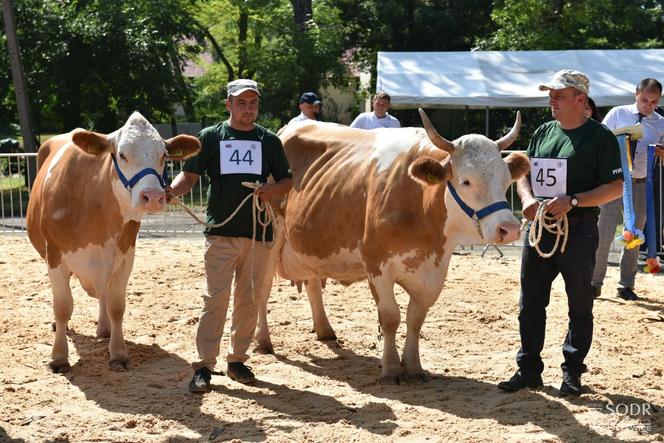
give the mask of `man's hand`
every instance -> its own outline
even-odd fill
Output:
[[[272,197],[278,195],[278,189],[276,189],[276,183],[266,183],[261,186],[255,191],[258,195],[262,203],[269,202]]]
[[[664,144],[656,144],[655,147],[655,155],[664,161]]]
[[[528,198],[522,202],[522,213],[525,218],[531,221],[533,221],[539,207],[540,203],[537,199],[533,198]]]
[[[549,201],[546,207],[546,211],[554,217],[554,218],[559,219],[572,209],[571,197],[566,195],[562,195],[556,197]]]
[[[178,198],[174,196],[173,193],[174,192],[171,186],[168,186],[164,189],[165,193],[165,198],[166,204],[176,204],[173,200],[174,198]]]

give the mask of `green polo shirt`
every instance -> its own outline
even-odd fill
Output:
[[[198,135],[202,148],[198,155],[186,161],[182,170],[199,175],[207,174],[210,182],[207,192],[207,223],[218,224],[225,220],[231,215],[246,196],[252,193],[252,189],[242,186],[242,182],[258,182],[265,183],[270,175],[276,180],[293,177],[280,140],[275,134],[258,125],[251,131],[241,131],[231,128],[226,120],[216,125],[205,128]],[[252,238],[252,203],[250,198],[234,217],[224,227],[214,228],[206,228],[205,234],[223,236]],[[259,142],[251,145],[253,150],[260,145],[261,157],[261,173],[234,172],[221,174],[221,149],[229,150],[225,156],[227,164],[246,167],[257,160],[255,151],[233,150],[232,140]],[[257,222],[255,239],[260,240],[263,234],[261,226]],[[266,240],[272,240],[272,229],[269,225],[266,234]]]
[[[528,158],[562,158],[567,159],[567,178],[566,187],[568,195],[586,192],[617,179],[622,179],[622,171],[619,147],[616,137],[607,127],[592,119],[588,119],[586,123],[577,128],[570,130],[562,129],[556,120],[545,123],[535,131],[527,149]],[[586,213],[599,214],[599,207],[573,208],[568,215],[576,216]],[[531,174],[531,184],[533,179]]]

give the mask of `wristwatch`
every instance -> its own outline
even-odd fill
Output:
[[[578,207],[579,203],[579,201],[576,195],[572,194],[571,196],[570,194],[570,203],[573,208]]]

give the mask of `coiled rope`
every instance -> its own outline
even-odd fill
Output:
[[[215,224],[208,223],[202,220],[192,211],[176,196],[169,192],[172,201],[179,205],[191,216],[199,223],[209,228],[218,228],[225,225],[236,216],[239,211],[248,200],[252,198],[252,213],[251,274],[251,292],[252,304],[255,300],[255,272],[254,268],[255,254],[256,230],[258,224],[263,228],[262,237],[262,242],[269,250],[271,247],[266,246],[266,237],[267,228],[275,219],[274,210],[269,202],[261,202],[257,190],[263,185],[258,182],[242,182],[243,187],[244,186],[255,190],[243,199],[230,216],[222,222]]]
[[[529,245],[534,248],[542,258],[548,258],[552,256],[556,253],[562,236],[562,243],[560,249],[561,254],[565,251],[569,229],[567,214],[558,219],[546,214],[546,207],[550,200],[545,200],[540,203],[529,232]],[[539,246],[545,228],[550,233],[556,235],[556,241],[551,251],[547,253],[542,252]]]

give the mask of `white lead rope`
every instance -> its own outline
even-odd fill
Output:
[[[534,248],[542,258],[548,258],[554,255],[557,250],[562,236],[562,242],[560,251],[562,254],[565,250],[568,237],[569,228],[567,214],[564,214],[562,218],[557,219],[546,214],[546,207],[550,200],[543,200],[540,204],[529,231],[529,245]],[[552,234],[556,235],[556,240],[552,250],[548,253],[542,252],[539,246],[543,233],[544,228]]]
[[[246,196],[229,217],[220,223],[214,224],[209,224],[202,220],[192,211],[176,196],[169,192],[173,201],[179,205],[191,216],[199,223],[209,228],[217,228],[225,225],[234,218],[245,203],[251,198],[252,200],[252,236],[251,251],[252,255],[251,260],[251,295],[252,303],[255,303],[255,272],[254,268],[255,256],[256,228],[258,223],[263,227],[262,238],[263,245],[267,247],[265,238],[268,226],[275,220],[275,217],[273,209],[269,202],[262,203],[256,191],[263,185],[258,182],[241,182],[243,186],[254,189],[254,192]]]

